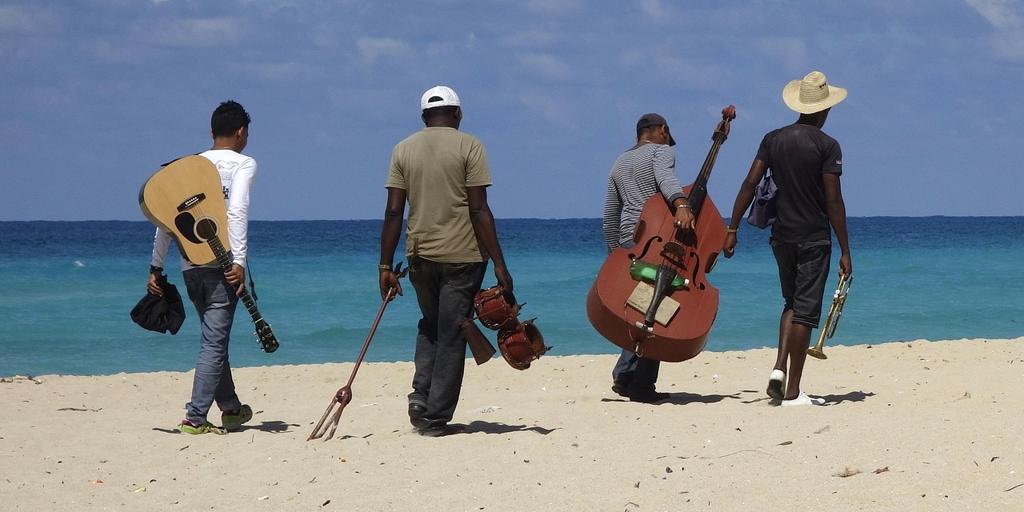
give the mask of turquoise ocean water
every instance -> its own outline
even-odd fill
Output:
[[[130,322],[129,311],[144,294],[153,229],[147,222],[0,222],[0,374],[106,374],[127,371],[187,370],[193,367],[199,341],[196,315],[186,297],[187,322],[176,336],[145,331]],[[920,218],[875,217],[849,219],[856,277],[838,332],[829,344],[853,344],[920,339],[1005,338],[1024,336],[1024,217]],[[251,262],[261,309],[282,342],[274,354],[263,354],[251,334],[251,323],[243,308],[239,308],[230,355],[234,366],[353,361],[380,304],[376,281],[380,221],[279,221],[250,223]],[[522,317],[535,317],[554,355],[614,353],[618,350],[589,327],[585,312],[585,296],[604,257],[599,219],[499,219],[499,232],[520,301],[528,303]],[[736,258],[721,261],[709,278],[721,291],[722,303],[706,350],[719,351],[774,346],[781,299],[767,232],[744,225]],[[411,360],[418,310],[410,285],[405,296],[389,307],[368,354],[368,361]],[[185,294],[176,256],[168,264],[171,281]],[[836,285],[836,249],[824,308]],[[485,286],[495,282],[489,271]]]

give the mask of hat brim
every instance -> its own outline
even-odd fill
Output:
[[[809,103],[804,103],[799,100],[801,80],[793,80],[784,87],[782,94],[783,100],[787,107],[796,112],[803,114],[811,114],[825,110],[832,107],[844,100],[847,95],[847,89],[835,86],[827,85],[829,93],[825,100],[819,102]]]

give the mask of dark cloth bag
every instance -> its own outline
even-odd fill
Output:
[[[134,322],[145,329],[162,333],[169,332],[173,335],[177,333],[185,319],[185,312],[181,297],[175,286],[167,281],[166,275],[159,275],[158,284],[164,292],[162,296],[147,293],[131,311],[131,317]]]
[[[777,187],[772,177],[772,173],[769,169],[755,188],[754,197],[747,220],[749,224],[757,227],[763,229],[772,224],[777,219],[777,213],[775,201],[775,196],[777,192]]]

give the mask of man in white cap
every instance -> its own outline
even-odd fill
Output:
[[[795,80],[786,85],[782,94],[785,104],[801,115],[795,123],[772,131],[764,136],[752,165],[736,197],[724,247],[725,256],[731,257],[737,243],[736,234],[743,214],[753,199],[756,187],[769,168],[777,189],[774,199],[777,217],[772,223],[771,245],[777,262],[782,292],[785,304],[781,318],[777,358],[767,386],[767,394],[780,405],[821,405],[823,401],[800,392],[800,382],[811,332],[819,324],[825,283],[828,275],[831,255],[831,227],[840,246],[840,274],[852,275],[852,262],[848,242],[845,206],[841,191],[842,155],[839,143],[821,130],[832,107],[846,98],[847,90],[829,85],[823,72],[813,71],[800,80]]]
[[[513,280],[506,267],[487,199],[487,188],[492,183],[484,147],[478,139],[458,130],[463,115],[458,95],[448,86],[435,86],[423,93],[421,100],[421,117],[426,127],[394,146],[386,185],[388,197],[381,239],[380,270],[380,289],[382,298],[392,286],[402,295],[402,288],[391,265],[401,232],[406,202],[410,205],[406,233],[406,253],[409,263],[409,278],[415,290],[422,315],[418,325],[414,363],[413,391],[408,395],[408,411],[411,423],[421,435],[435,437],[458,432],[450,423],[457,405],[464,373],[466,341],[460,328],[461,322],[471,314],[473,298],[480,288],[489,259],[493,260],[495,277],[513,303]]]

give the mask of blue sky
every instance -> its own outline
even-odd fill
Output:
[[[379,219],[386,195],[383,184],[392,145],[420,127],[418,98],[424,89],[439,83],[455,87],[464,102],[464,128],[487,146],[495,184],[489,195],[497,217],[599,217],[607,173],[616,155],[633,144],[636,117],[651,110],[667,116],[678,144],[677,173],[685,183],[693,179],[708,149],[710,134],[723,106],[733,102],[739,113],[711,180],[710,193],[722,211],[728,211],[763,134],[796,118],[780,101],[783,84],[817,68],[850,93],[833,111],[825,130],[839,140],[844,150],[844,191],[850,215],[1024,215],[1020,161],[1022,104],[1019,92],[1024,74],[1024,4],[1017,0],[818,1],[598,1],[568,0],[486,1],[422,0],[405,2],[266,0],[206,1],[160,0],[0,1],[0,220],[65,219],[143,219],[137,205],[138,188],[162,161],[209,147],[209,114],[219,101],[236,98],[253,114],[249,152],[259,163],[252,208],[252,219]]]

